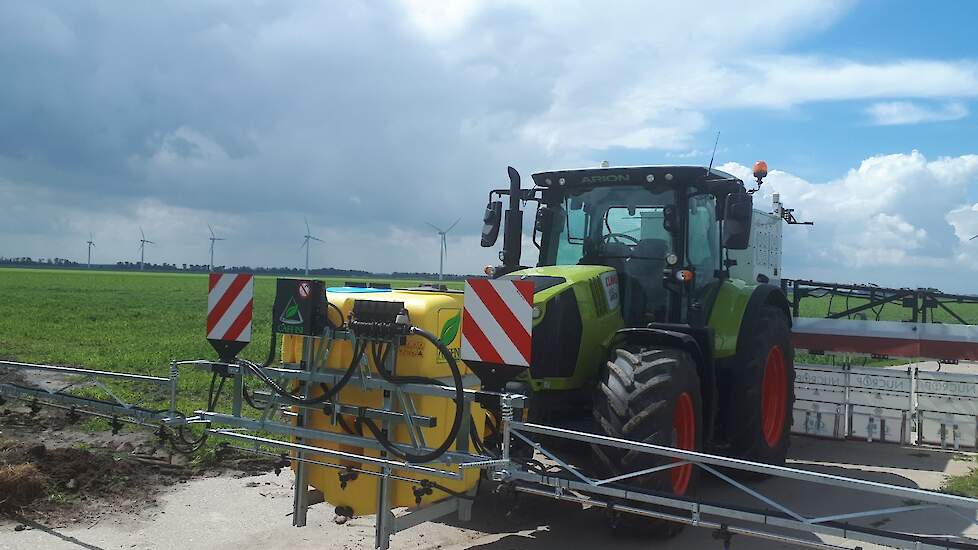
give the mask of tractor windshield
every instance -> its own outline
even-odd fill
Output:
[[[541,243],[540,265],[599,265],[611,267],[618,271],[625,321],[632,325],[668,319],[667,311],[671,311],[670,301],[677,300],[666,289],[662,279],[667,257],[673,254],[696,273],[693,285],[695,291],[701,291],[715,279],[714,273],[719,264],[719,234],[715,215],[716,201],[712,194],[703,192],[694,185],[656,189],[640,186],[609,186],[566,191],[545,201],[556,215]],[[687,194],[682,201],[678,201],[679,190]],[[665,229],[669,222],[675,226],[673,231]],[[683,225],[688,233],[683,239]]]
[[[633,258],[663,261],[672,248],[672,235],[663,227],[664,208],[675,204],[675,193],[671,190],[653,192],[646,188],[637,186],[623,186],[588,189],[564,197],[561,204],[555,205],[558,216],[553,232],[547,236],[540,265],[607,264],[604,260]]]

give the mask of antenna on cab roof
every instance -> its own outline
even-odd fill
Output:
[[[712,166],[714,162],[715,154],[717,148],[718,142],[720,135],[720,131],[718,130],[715,141],[707,173],[708,175],[712,169]]]

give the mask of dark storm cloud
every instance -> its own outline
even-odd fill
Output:
[[[458,59],[458,52],[441,51],[407,26],[397,5],[380,3],[310,5],[302,3],[240,5],[236,3],[7,3],[0,7],[0,61],[8,83],[0,87],[0,166],[8,180],[56,190],[82,201],[155,198],[169,205],[254,215],[271,210],[299,210],[330,224],[362,224],[395,220],[406,224],[452,216],[444,212],[468,208],[503,176],[508,151],[518,151],[512,129],[524,118],[546,104],[548,85],[526,86],[505,59],[509,47],[500,43],[499,58]],[[510,12],[511,31],[497,34],[518,49],[519,16]]]

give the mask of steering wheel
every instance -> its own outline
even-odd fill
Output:
[[[610,233],[602,236],[602,243],[609,243],[611,238],[619,239],[623,238],[632,241],[632,245],[638,245],[640,241],[636,238],[630,235],[622,233]],[[619,240],[615,242],[620,242]]]

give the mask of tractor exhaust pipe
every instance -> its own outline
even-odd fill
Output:
[[[520,207],[522,196],[520,175],[516,169],[511,166],[507,168],[510,181],[509,206],[505,218],[503,247],[500,258],[504,272],[510,272],[520,268],[523,213]]]

